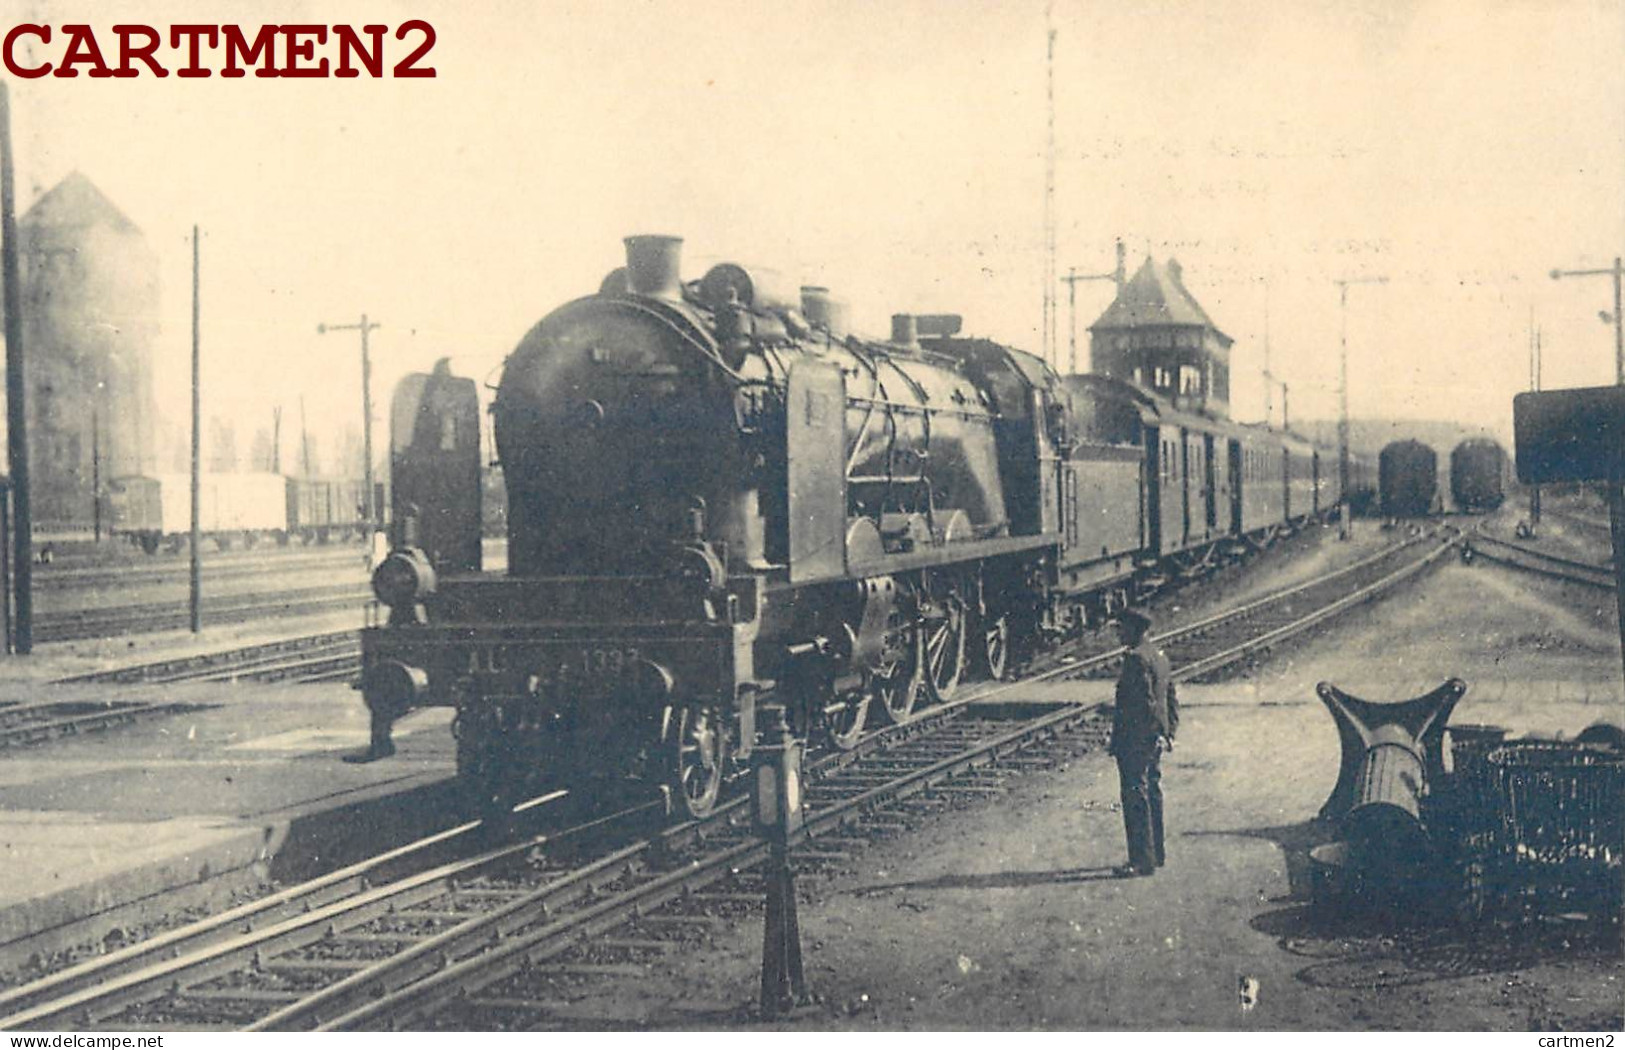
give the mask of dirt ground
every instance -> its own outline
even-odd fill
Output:
[[[850,871],[820,883],[800,911],[809,982],[817,1000],[782,1026],[802,1030],[1441,1030],[1620,1029],[1625,1008],[1625,965],[1618,929],[1571,917],[1523,925],[1372,927],[1315,918],[1310,904],[1305,851],[1333,834],[1312,820],[1335,780],[1339,747],[1332,721],[1312,692],[1320,679],[1372,700],[1413,697],[1456,675],[1471,686],[1452,721],[1509,725],[1515,733],[1572,734],[1597,721],[1625,722],[1611,597],[1481,564],[1465,567],[1452,560],[1405,589],[1290,648],[1240,680],[1181,687],[1185,716],[1176,751],[1165,759],[1169,861],[1153,878],[1119,880],[1108,870],[1125,859],[1115,769],[1106,755],[1091,753],[1052,771],[1017,777],[1006,794],[937,816],[855,855]],[[599,1004],[608,1014],[660,1028],[754,1027],[748,1007],[759,978],[760,913],[719,934],[715,947],[683,957],[639,987],[637,1001]],[[1110,683],[1079,686],[1106,700]],[[597,1006],[582,1002],[583,1024]]]

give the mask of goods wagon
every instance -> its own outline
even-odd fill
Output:
[[[200,530],[224,545],[268,539],[286,539],[286,481],[281,475],[269,473],[210,473],[200,476]],[[190,477],[183,474],[119,477],[107,485],[111,534],[125,536],[151,553],[167,542],[177,546],[191,531]]]

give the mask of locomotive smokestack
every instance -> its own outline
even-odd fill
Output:
[[[916,346],[918,341],[917,336],[916,320],[913,314],[894,314],[892,318],[892,343],[905,346]]]
[[[682,238],[662,235],[638,235],[625,238],[628,277],[631,290],[634,294],[680,302],[683,298],[679,267]]]

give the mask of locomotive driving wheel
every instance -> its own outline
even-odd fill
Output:
[[[900,724],[910,717],[919,699],[923,686],[921,663],[922,635],[917,630],[907,629],[903,633],[897,652],[871,675],[868,690],[888,720],[894,724]]]
[[[982,666],[990,680],[996,681],[1001,680],[1008,669],[1010,653],[1011,630],[1010,619],[1007,614],[989,615],[982,617],[979,658]]]
[[[723,782],[727,747],[723,721],[712,707],[685,703],[675,710],[669,727],[667,744],[671,760],[671,784],[674,804],[677,815],[698,818],[706,816],[715,808]]]
[[[924,684],[933,702],[945,702],[955,693],[963,672],[966,644],[967,607],[958,594],[950,592],[937,600],[935,614],[927,619],[923,629]]]
[[[850,692],[839,698],[836,706],[826,714],[826,724],[830,739],[836,748],[845,751],[854,749],[862,737],[871,701],[871,694],[868,690]]]

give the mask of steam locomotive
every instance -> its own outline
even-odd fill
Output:
[[[781,291],[765,273],[723,263],[691,283],[679,278],[678,238],[636,237],[597,293],[564,305],[540,321],[507,359],[491,410],[507,496],[508,569],[501,575],[480,572],[480,417],[474,385],[442,368],[406,379],[393,400],[393,553],[377,568],[373,587],[389,618],[363,631],[363,693],[376,718],[421,705],[453,705],[459,775],[482,803],[500,804],[539,779],[628,774],[662,786],[678,813],[707,813],[734,764],[749,758],[758,706],[770,695],[786,701],[800,730],[849,748],[871,721],[906,721],[919,705],[951,698],[967,671],[1002,676],[1016,650],[1102,620],[1152,587],[1201,570],[1338,506],[1339,476],[1312,444],[1278,432],[1177,410],[1167,401],[1114,377],[1058,375],[1036,357],[986,339],[961,337],[956,316],[896,317],[890,341],[867,341],[848,333],[841,305],[820,288]]]

